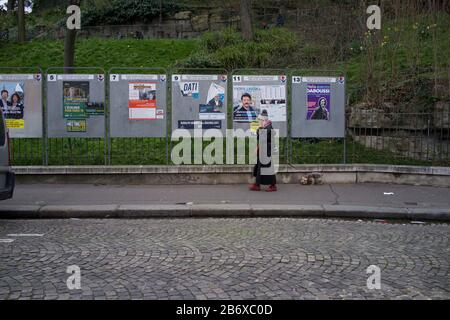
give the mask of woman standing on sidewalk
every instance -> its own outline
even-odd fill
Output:
[[[270,185],[266,190],[268,192],[273,192],[277,191],[276,182],[276,176],[273,168],[272,157],[273,148],[272,143],[272,139],[273,129],[272,122],[268,119],[268,115],[267,110],[263,110],[258,117],[259,123],[259,127],[257,131],[257,162],[253,170],[253,175],[256,179],[255,183],[248,188],[253,191],[261,191],[261,185]],[[260,149],[260,142],[262,147],[264,144],[267,149],[262,151],[267,153],[264,155],[265,161],[261,162],[259,151]]]

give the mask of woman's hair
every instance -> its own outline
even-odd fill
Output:
[[[20,103],[21,100],[19,95],[17,93],[13,93],[11,97],[11,103],[14,102],[14,99],[12,98],[17,97],[17,103]]]
[[[321,104],[323,100],[325,103],[325,107],[327,104],[327,100],[323,97],[319,99],[319,107],[323,106]]]

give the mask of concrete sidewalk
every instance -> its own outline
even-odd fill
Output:
[[[450,188],[379,184],[336,184],[308,186],[281,184],[277,193],[257,192],[250,192],[245,185],[126,185],[46,184],[18,184],[13,199],[0,202],[0,218],[132,218],[155,217],[217,217],[240,216],[244,217],[267,216],[325,217],[430,220],[450,221]]]

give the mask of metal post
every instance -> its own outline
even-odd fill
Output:
[[[346,150],[346,139],[344,136],[343,140],[344,144],[343,157],[343,164],[346,164],[346,155],[347,157]]]
[[[166,70],[166,140],[165,138],[166,146],[166,165],[169,165],[169,151],[170,147],[169,140],[169,124],[171,127],[171,121],[170,123],[171,117],[171,109],[169,113],[169,94],[170,96],[170,106],[172,106],[171,90],[169,84],[169,80],[171,84],[171,73],[169,74]]]
[[[104,145],[104,164],[106,165],[110,165],[111,161],[110,156],[110,144],[109,125],[109,107],[110,103],[109,96],[109,89],[107,85],[106,86],[107,82],[109,85],[109,78],[108,81],[105,73],[105,77],[105,97],[104,124],[105,128]],[[108,94],[108,99],[106,99],[106,91]]]
[[[43,101],[44,102],[42,106],[43,113],[42,124],[43,135],[42,138],[43,164],[44,166],[48,166],[48,140],[47,119],[47,81],[44,81],[44,73],[41,69],[41,75],[43,83],[42,87],[42,91]],[[45,89],[44,86],[44,82],[45,84]]]

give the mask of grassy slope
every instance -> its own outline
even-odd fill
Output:
[[[144,40],[125,39],[121,40],[86,39],[78,41],[76,45],[75,60],[76,66],[92,66],[101,67],[107,70],[112,67],[168,67],[176,61],[188,57],[197,47],[197,40],[174,40],[166,39]],[[63,41],[53,40],[47,40],[45,41],[34,41],[26,44],[8,43],[3,43],[0,52],[0,66],[39,66],[44,70],[51,66],[63,66],[63,53],[64,45]]]

